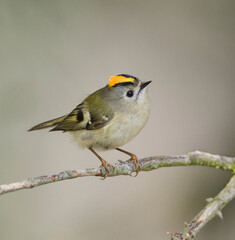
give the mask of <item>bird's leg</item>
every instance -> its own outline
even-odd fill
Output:
[[[102,164],[101,166],[103,166],[105,168],[106,172],[104,179],[105,177],[106,179],[107,174],[109,171],[109,170],[108,166],[114,168],[112,169],[116,168],[111,164],[107,162],[99,155],[98,154],[92,147],[89,147],[89,150],[93,153],[98,157]]]
[[[134,162],[136,169],[136,175],[137,177],[139,170],[140,172],[140,166],[137,158],[136,155],[133,154],[122,149],[118,148],[115,149],[126,154],[130,156],[132,158],[128,159],[134,161]]]

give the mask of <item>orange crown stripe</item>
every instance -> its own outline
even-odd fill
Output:
[[[128,82],[133,82],[135,81],[134,78],[127,78],[123,76],[119,75],[121,76],[111,76],[109,80],[109,84],[108,82],[109,87],[112,87],[119,83]]]

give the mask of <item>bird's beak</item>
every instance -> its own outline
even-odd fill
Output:
[[[142,82],[140,86],[140,91],[146,87],[146,86],[152,82],[153,81],[149,81],[145,82]]]

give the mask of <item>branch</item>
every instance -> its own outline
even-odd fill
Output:
[[[24,189],[28,189],[55,182],[81,177],[90,176],[111,177],[121,175],[131,175],[136,170],[135,165],[132,161],[128,161],[124,162],[120,161],[119,163],[114,164],[115,168],[114,169],[110,168],[108,174],[103,167],[96,168],[92,168],[80,170],[67,170],[56,174],[45,176],[34,177],[28,178],[22,181],[8,184],[0,185],[0,195],[11,192]],[[216,155],[195,151],[197,152],[188,153],[187,155],[167,156],[157,156],[144,158],[139,160],[140,171],[149,171],[157,169],[162,167],[181,166],[201,165],[219,168],[221,168],[224,170],[230,170],[235,172],[235,158]]]
[[[215,198],[210,198],[206,200],[210,203],[208,203],[205,208],[198,213],[191,222],[185,222],[186,227],[185,228],[183,232],[184,233],[167,233],[171,235],[171,240],[192,240],[196,238],[196,236],[203,227],[213,218],[217,215],[222,219],[223,219],[222,212],[221,212],[224,207],[235,197],[235,175],[233,175],[233,176],[225,187]]]
[[[27,178],[28,179],[22,181],[3,185],[0,185],[0,195],[11,192],[24,189],[28,189],[51,183],[80,177],[89,176],[110,177],[122,175],[130,175],[136,171],[135,164],[131,161],[121,162],[114,164],[115,168],[110,168],[108,174],[103,167],[80,170],[68,170],[52,175]],[[162,167],[183,166],[191,166],[193,165],[206,166],[218,168],[225,170],[232,171],[235,175],[235,158],[209,154],[202,152],[197,151],[184,155],[179,155],[175,156],[171,155],[167,156],[157,156],[144,158],[139,160],[140,171],[151,171]],[[235,176],[233,176],[225,188],[213,199],[209,199],[208,205],[189,223],[187,223],[183,233],[169,233],[172,240],[189,240],[194,239],[197,234],[211,219],[217,215],[222,216],[221,210],[235,197]]]

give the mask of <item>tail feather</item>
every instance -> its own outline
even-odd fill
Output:
[[[40,130],[41,129],[53,127],[57,125],[64,120],[67,116],[66,114],[65,116],[64,116],[54,119],[41,123],[29,129],[28,131]]]

